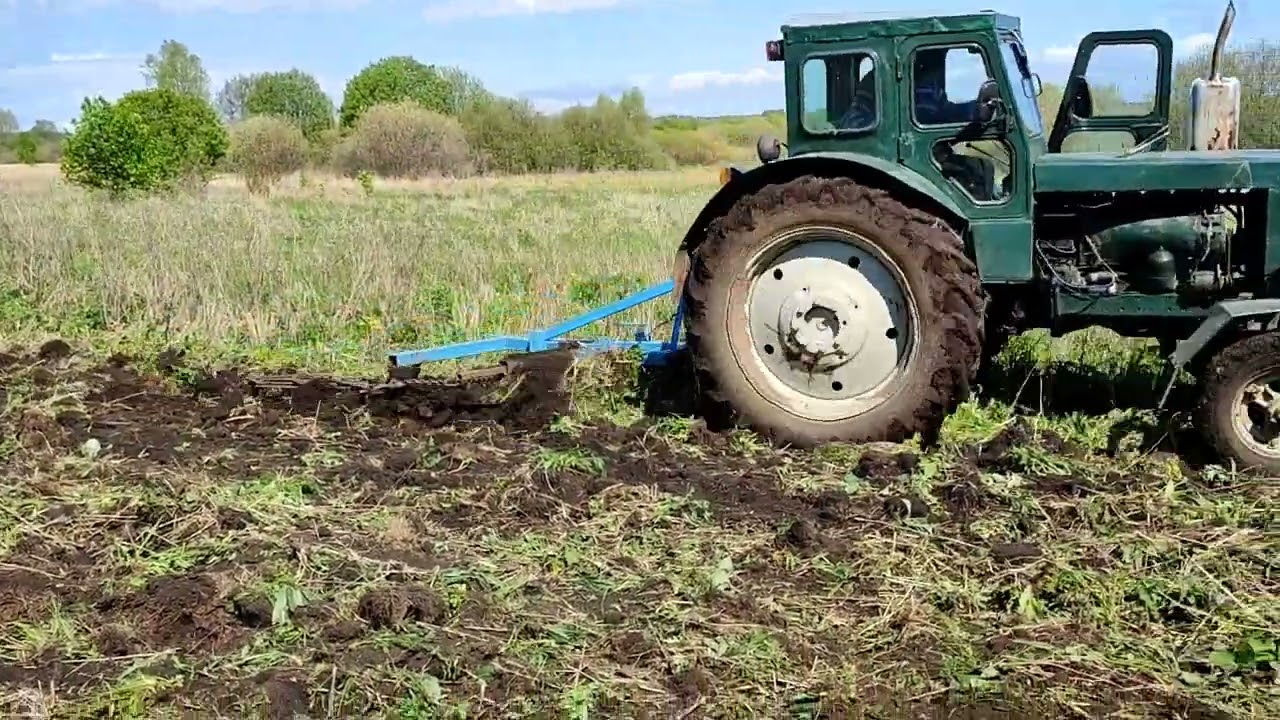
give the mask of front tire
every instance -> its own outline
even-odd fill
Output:
[[[967,397],[982,358],[984,298],[976,268],[955,232],[933,216],[905,205],[885,191],[847,180],[807,176],[745,196],[710,228],[707,240],[697,248],[687,287],[689,301],[688,342],[705,394],[737,420],[782,443],[808,447],[831,441],[902,441],[918,433],[927,444],[935,441],[945,416]]]
[[[1271,475],[1280,475],[1280,332],[1266,332],[1237,340],[1216,353],[1208,362],[1203,376],[1194,421],[1211,447],[1224,461],[1234,461],[1240,470],[1260,470]]]

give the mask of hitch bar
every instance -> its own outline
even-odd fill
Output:
[[[392,352],[388,357],[391,367],[408,367],[429,363],[460,359],[492,353],[522,354],[559,349],[572,349],[580,356],[620,350],[637,349],[644,353],[644,364],[650,366],[663,365],[671,354],[679,349],[684,313],[683,298],[677,305],[669,340],[658,340],[651,337],[647,328],[638,329],[632,339],[603,338],[587,341],[560,339],[565,335],[589,325],[664,296],[670,296],[674,288],[674,280],[667,280],[606,305],[583,313],[543,329],[532,331],[525,335],[499,336],[427,348]]]

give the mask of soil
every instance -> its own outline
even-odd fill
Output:
[[[324,678],[284,670],[244,680],[245,685],[209,688],[187,679],[184,692],[203,694],[233,715],[256,698],[269,717],[321,716],[312,688],[362,682],[363,672],[392,663],[446,679],[462,668],[486,668],[485,697],[538,696],[543,689],[494,661],[513,638],[486,638],[485,594],[496,589],[468,587],[468,601],[456,635],[434,637],[432,648],[352,643],[405,628],[450,624],[460,611],[423,580],[448,561],[433,554],[432,533],[514,532],[555,522],[586,523],[604,493],[651,488],[700,500],[719,525],[772,532],[776,547],[803,557],[852,558],[851,534],[887,524],[939,517],[963,521],[1003,502],[976,483],[979,470],[1009,470],[1009,448],[1027,440],[1028,428],[1017,424],[960,464],[934,504],[922,497],[799,490],[778,482],[792,462],[779,453],[742,454],[719,434],[701,432],[697,454],[688,452],[654,434],[651,427],[595,428],[577,435],[548,431],[548,423],[571,408],[563,383],[569,357],[555,352],[513,362],[507,377],[481,381],[411,379],[384,383],[284,375],[264,377],[233,369],[204,374],[184,367],[182,353],[167,353],[153,362],[164,374],[149,376],[121,357],[92,367],[77,366],[71,345],[55,340],[33,352],[0,354],[0,388],[26,398],[23,411],[0,416],[0,437],[15,437],[30,471],[27,491],[41,493],[41,475],[87,453],[129,478],[117,506],[92,509],[97,536],[82,543],[54,542],[52,531],[23,537],[0,564],[0,627],[41,621],[54,606],[81,607],[98,660],[87,664],[40,658],[0,660],[0,683],[13,688],[55,684],[64,697],[101,691],[135,659],[178,650],[186,664],[248,654],[276,630],[279,598],[262,586],[246,586],[245,577],[273,577],[308,564],[308,545],[339,530],[319,520],[285,537],[260,527],[253,508],[211,507],[185,495],[179,479],[189,469],[235,484],[296,469],[301,457],[312,472],[293,491],[320,505],[336,492],[356,493],[363,506],[378,506],[398,494],[470,489],[467,502],[445,503],[428,516],[389,520],[381,542],[346,547],[350,562],[331,562],[320,570],[328,580],[365,588],[343,610],[332,600],[292,609],[292,619],[314,642],[311,660],[326,668]],[[124,579],[103,569],[159,534],[169,543],[194,542],[215,535],[234,539],[232,546],[199,561],[164,564],[147,555],[149,572]],[[723,676],[696,664],[669,673],[668,694],[677,717],[706,717],[696,709],[716,699]],[[581,608],[582,615],[611,625],[648,614],[676,592],[668,578],[659,577],[600,607]],[[872,449],[848,470],[881,489],[919,469],[915,454]],[[605,653],[621,666],[667,662],[662,644],[631,626],[604,640]],[[603,462],[607,472],[561,472],[553,478],[520,474],[535,452],[588,452]],[[708,601],[724,616],[785,629],[787,617],[754,597],[711,594]],[[901,707],[907,716],[1012,717],[1007,709],[930,700]],[[1043,550],[1028,541],[990,545],[989,558],[1006,567],[1035,563]],[[51,502],[38,521],[44,529],[83,520],[84,504]],[[1046,492],[1069,497],[1090,492],[1082,480],[1032,478]],[[777,578],[795,591],[825,592],[810,573]],[[317,437],[326,437],[342,452],[308,462]],[[57,389],[73,383],[87,388],[81,403],[62,402]],[[745,576],[767,576],[777,570],[764,561],[735,568]],[[865,578],[847,601],[881,592],[875,579]],[[797,652],[816,653],[835,640],[809,639]],[[536,601],[540,585],[534,576],[519,590]],[[524,633],[548,633],[532,615]],[[68,498],[65,488],[49,489],[52,497]]]

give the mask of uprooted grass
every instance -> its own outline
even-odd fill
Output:
[[[619,425],[597,420],[626,405],[604,402],[596,369],[587,413],[553,403],[563,413],[544,428],[469,422],[465,411],[438,428],[409,401],[379,408],[342,406],[317,395],[259,395],[234,382],[200,383],[202,398],[169,379],[140,375],[125,365],[94,366],[53,344],[43,355],[3,358],[0,530],[0,675],[9,712],[38,717],[159,717],[197,708],[207,716],[428,717],[851,717],[1104,717],[1264,717],[1277,715],[1275,651],[1280,623],[1275,485],[1133,449],[1112,437],[1113,417],[1015,421],[1004,408],[967,405],[950,419],[941,450],[831,446],[812,452],[774,451],[748,433],[716,435],[681,417]]]

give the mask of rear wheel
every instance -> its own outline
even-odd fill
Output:
[[[1260,470],[1273,475],[1280,474],[1280,333],[1271,332],[1243,338],[1225,347],[1209,360],[1204,374],[1195,418],[1196,424],[1214,451],[1227,461],[1233,461],[1242,470]]]
[[[918,433],[931,443],[947,413],[966,397],[982,356],[983,297],[976,270],[955,233],[934,217],[904,205],[885,191],[861,186],[850,180],[806,177],[748,195],[712,227],[706,241],[698,248],[689,280],[689,346],[708,395],[744,423],[780,441],[804,447],[832,440],[901,440]]]

